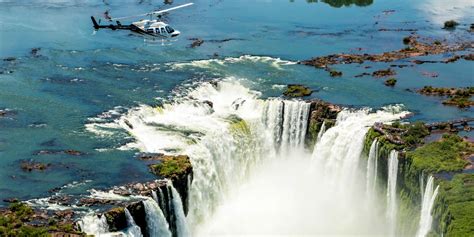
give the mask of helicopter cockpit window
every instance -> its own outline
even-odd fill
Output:
[[[166,29],[168,33],[173,33],[174,31],[174,29],[169,26],[166,26]]]

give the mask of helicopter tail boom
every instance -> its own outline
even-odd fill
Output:
[[[91,18],[93,24],[93,28],[96,30],[103,28],[109,28],[107,29],[118,30],[116,29],[123,30],[133,30],[133,26],[131,25],[123,25],[118,21],[116,21],[116,25],[112,24],[106,25],[100,25],[92,15]]]
[[[93,16],[91,16],[91,18],[93,25],[94,29],[98,30],[100,27],[100,26],[97,22]]]

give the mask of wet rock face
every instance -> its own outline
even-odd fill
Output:
[[[161,163],[155,164],[150,165],[150,171],[159,177],[163,177],[168,179],[172,181],[173,185],[181,196],[183,205],[184,212],[187,213],[188,209],[188,191],[190,187],[188,186],[192,179],[192,166],[190,160],[188,156],[181,155],[175,156],[169,156],[163,155],[159,158],[156,159],[162,162]]]
[[[314,101],[310,101],[311,105],[310,106],[310,114],[308,124],[308,130],[306,134],[306,146],[312,146],[316,141],[318,134],[322,127],[324,122],[326,129],[332,127],[335,123],[338,113],[343,109],[336,105],[326,102],[319,100]]]
[[[105,216],[109,227],[109,231],[113,232],[121,230],[127,228],[127,222],[125,212],[123,207],[115,207],[104,213]]]
[[[146,219],[146,215],[145,208],[142,201],[139,202],[133,203],[129,205],[126,207],[129,211],[133,218],[136,224],[139,226],[144,237],[149,237],[148,233],[148,229]]]

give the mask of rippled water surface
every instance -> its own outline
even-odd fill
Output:
[[[403,48],[402,38],[411,34],[410,29],[417,29],[416,34],[452,42],[458,40],[473,40],[473,34],[468,32],[469,24],[474,22],[474,2],[467,0],[446,1],[442,0],[400,1],[381,0],[341,1],[271,1],[257,0],[227,1],[223,0],[195,1],[195,5],[164,16],[165,20],[183,33],[176,42],[151,41],[124,31],[101,30],[93,34],[90,15],[99,17],[108,9],[113,16],[133,15],[168,6],[161,1],[44,1],[0,1],[0,58],[15,57],[16,61],[0,61],[0,109],[9,109],[15,112],[0,120],[0,198],[31,198],[48,195],[48,190],[76,181],[84,184],[75,186],[70,192],[80,192],[92,187],[99,188],[143,178],[152,178],[145,165],[133,157],[136,151],[116,149],[127,143],[128,133],[101,136],[86,129],[93,120],[113,120],[130,108],[141,104],[156,105],[200,81],[234,77],[247,87],[262,92],[261,97],[280,97],[285,84],[305,84],[315,90],[310,98],[318,98],[339,104],[358,107],[367,106],[377,108],[389,104],[402,104],[415,115],[411,119],[437,121],[473,116],[473,109],[462,110],[441,105],[442,98],[421,96],[411,91],[426,85],[462,87],[474,85],[474,70],[470,61],[461,60],[450,64],[426,64],[396,69],[398,82],[395,88],[383,86],[383,80],[370,77],[354,78],[359,73],[388,68],[390,64],[380,63],[367,63],[363,65],[338,65],[333,68],[344,72],[341,78],[331,78],[326,71],[295,64],[299,60],[340,52],[365,53],[376,53]],[[46,171],[22,172],[19,161],[31,159],[53,165]],[[60,150],[73,149],[86,153],[81,156],[73,156],[62,153],[51,155],[36,155],[39,150]],[[455,31],[441,30],[444,21],[454,19],[462,23]],[[190,49],[191,37],[205,39],[203,46]],[[451,53],[429,57],[437,60],[449,58]],[[176,0],[174,6],[185,2]],[[437,73],[437,77],[425,76]],[[408,63],[402,59],[398,64]]]

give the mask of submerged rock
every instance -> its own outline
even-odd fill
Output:
[[[23,171],[27,171],[30,172],[34,170],[38,170],[43,171],[50,167],[51,165],[50,163],[46,164],[33,161],[29,160],[31,161],[21,161],[21,162],[20,166]]]
[[[397,81],[395,78],[389,78],[391,79],[387,79],[384,83],[386,86],[393,87],[396,85]]]
[[[473,61],[474,61],[474,54],[469,54],[467,55],[463,55],[462,58],[466,60]]]
[[[330,70],[330,76],[333,77],[340,77],[344,74],[340,71]]]
[[[459,26],[459,23],[453,20],[448,20],[450,21],[446,21],[444,24],[444,25],[443,29],[454,29],[458,24]]]
[[[201,46],[204,42],[205,41],[199,38],[192,38],[189,40],[193,40],[193,41],[190,45],[191,48],[195,48]]]
[[[4,109],[0,109],[0,118],[3,117],[9,117],[16,114],[16,113],[17,112],[10,109],[6,108]]]
[[[38,57],[39,55],[39,51],[42,49],[40,48],[32,48],[30,52],[30,55],[33,57]]]
[[[372,76],[375,77],[385,77],[392,76],[396,75],[396,72],[390,68],[387,69],[379,70],[372,73]]]
[[[3,59],[3,61],[12,62],[12,61],[16,61],[16,58],[14,57],[7,57]]]
[[[286,96],[291,97],[300,97],[307,96],[311,95],[313,91],[308,87],[302,85],[296,84],[291,84],[289,85],[288,85],[286,90],[282,93]]]
[[[57,150],[49,149],[47,150],[41,150],[34,152],[34,155],[50,155],[65,154],[75,156],[81,156],[86,154],[83,152],[71,149],[63,150]]]

